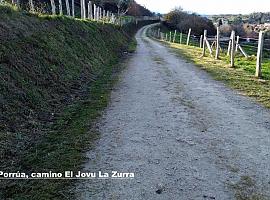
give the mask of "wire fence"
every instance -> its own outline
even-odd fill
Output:
[[[180,33],[176,31],[169,31],[161,32],[160,28],[156,27],[151,30],[151,35],[157,39],[168,42],[188,45],[198,47],[202,49],[202,56],[205,56],[205,52],[207,48],[211,55],[217,59],[219,59],[219,54],[227,55],[230,59],[231,63],[231,67],[234,67],[234,61],[236,56],[243,56],[247,58],[254,58],[255,60],[254,65],[256,66],[256,70],[255,77],[262,77],[262,63],[270,64],[270,39],[264,39],[264,33],[262,32],[258,33],[258,38],[248,38],[236,36],[233,30],[230,37],[221,37],[218,28],[217,35],[213,35],[209,36],[207,34],[203,35],[196,35],[192,34],[191,28],[188,32],[182,32]],[[207,33],[207,31],[204,32]]]

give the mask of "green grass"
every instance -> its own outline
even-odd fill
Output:
[[[19,11],[13,7],[8,5],[0,7],[0,16],[1,20],[0,33],[0,145],[0,169],[7,172],[46,172],[51,171],[62,172],[66,170],[78,170],[85,160],[84,154],[99,136],[93,125],[108,102],[112,86],[117,80],[117,75],[121,68],[118,63],[124,52],[134,52],[136,48],[136,42],[133,36],[138,28],[150,22],[139,23],[137,27],[133,24],[121,27],[113,25],[75,19],[63,16],[54,16],[31,14]],[[68,189],[73,183],[69,181],[0,181],[0,199],[64,199],[71,198],[73,191]]]
[[[36,172],[43,171],[63,172],[69,170],[77,171],[81,169],[81,164],[85,161],[84,152],[90,149],[95,139],[98,139],[99,133],[93,128],[92,128],[97,118],[101,115],[101,111],[106,107],[109,101],[110,93],[114,84],[118,79],[116,75],[121,69],[116,63],[112,63],[97,80],[89,86],[88,92],[90,95],[86,98],[65,108],[62,115],[54,124],[45,137],[24,154],[21,164],[23,164],[22,168],[26,169],[30,167],[32,171]],[[67,195],[70,199],[74,193],[67,188],[72,186],[72,182],[63,180],[57,181],[39,181],[25,181],[17,182],[13,185],[11,184],[6,193],[10,195],[15,199],[66,199]]]
[[[132,53],[136,51],[137,46],[137,42],[135,38],[133,38],[129,46],[128,51],[130,53]]]
[[[255,57],[245,58],[240,56],[240,55],[236,57],[235,62],[235,68],[231,68],[229,63],[229,59],[224,53],[220,55],[220,60],[216,60],[209,55],[209,54],[205,57],[201,57],[202,53],[202,49],[196,47],[170,43],[165,43],[173,48],[176,53],[184,58],[193,62],[199,67],[204,70],[208,72],[217,80],[223,81],[225,83],[229,86],[239,91],[241,94],[249,96],[253,98],[260,103],[266,107],[270,108],[270,60],[264,60],[263,65],[262,72],[263,76],[261,80],[254,77],[255,73],[256,60]]]

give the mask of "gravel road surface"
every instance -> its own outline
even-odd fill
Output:
[[[167,47],[145,36],[148,26],[140,30],[136,36],[138,43],[138,50],[127,62],[127,66],[121,76],[119,83],[112,92],[111,102],[97,126],[100,132],[100,138],[96,142],[94,149],[86,153],[89,159],[84,167],[84,171],[91,172],[109,172],[114,171],[135,173],[135,179],[109,179],[105,180],[97,179],[80,181],[76,189],[79,199],[157,199],[194,200],[215,199],[220,200],[243,199],[270,199],[270,112],[248,98],[238,94],[221,83],[214,80],[205,72],[178,56]]]

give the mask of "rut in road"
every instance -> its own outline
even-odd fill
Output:
[[[208,74],[174,54],[170,49],[155,41],[146,37],[146,26],[137,33],[138,50],[130,59],[118,85],[113,91],[110,105],[97,126],[101,134],[100,139],[96,141],[95,148],[87,154],[89,160],[84,167],[84,171],[97,172],[110,172],[114,170],[121,172],[135,172],[135,178],[131,180],[89,180],[80,182],[76,189],[79,199],[181,199],[185,200],[206,199],[227,200],[254,197],[269,199],[270,195],[270,154],[270,112],[245,97],[239,95],[219,82],[213,80]]]

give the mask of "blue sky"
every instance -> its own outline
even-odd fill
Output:
[[[169,12],[173,8],[181,6],[184,10],[189,11],[196,12],[200,14],[246,14],[254,12],[270,12],[270,0],[221,0],[223,1],[217,0],[135,0],[140,4],[145,6],[152,11],[156,12],[165,13]]]

